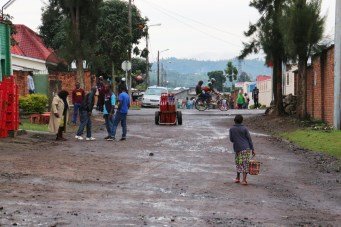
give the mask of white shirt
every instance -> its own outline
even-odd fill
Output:
[[[28,82],[27,80],[28,85],[27,83],[28,87],[28,89],[34,91],[32,90],[36,90],[35,89],[34,81],[31,75],[29,75],[27,76]]]

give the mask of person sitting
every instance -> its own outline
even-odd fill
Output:
[[[205,100],[209,100],[210,98],[210,93],[209,95],[210,89],[208,86],[202,87],[203,83],[203,82],[204,81],[200,80],[197,85],[196,88],[196,94],[199,98],[203,98]]]

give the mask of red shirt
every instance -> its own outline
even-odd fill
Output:
[[[202,90],[204,90],[207,94],[207,92],[211,92],[211,89],[207,86],[203,87]]]
[[[81,88],[79,89],[77,89],[73,90],[72,95],[72,100],[73,104],[81,104],[85,95],[85,93],[83,89]]]

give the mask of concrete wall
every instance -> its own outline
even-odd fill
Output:
[[[257,81],[257,87],[259,90],[259,103],[268,107],[270,106],[272,99],[272,79],[267,79],[269,80]]]
[[[291,66],[287,71],[285,75],[284,83],[284,89],[283,94],[286,95],[292,94],[295,95],[295,73],[293,73],[297,70],[297,66]]]

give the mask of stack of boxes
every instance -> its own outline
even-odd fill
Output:
[[[3,80],[0,84],[0,138],[4,138],[8,137],[8,132],[10,131],[14,131],[18,130],[19,126],[19,101],[18,86],[15,84],[13,76],[11,77],[3,78]]]
[[[174,94],[163,93],[162,95],[161,93],[160,108],[160,121],[161,123],[170,124],[174,124],[176,121],[176,103]]]

